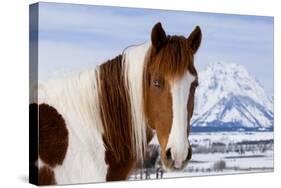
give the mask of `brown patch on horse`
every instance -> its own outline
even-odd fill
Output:
[[[128,177],[131,171],[135,168],[137,160],[133,157],[122,158],[121,160],[116,160],[114,153],[109,150],[106,150],[105,155],[105,160],[108,165],[109,165],[106,177],[107,182],[108,181],[113,181],[126,180]],[[147,137],[147,142],[150,142],[153,137],[153,133],[151,129],[149,128],[147,128],[147,133],[146,131]],[[127,150],[127,148],[125,148],[124,153],[128,156],[130,156],[130,151]]]
[[[60,165],[62,164],[65,157],[68,145],[68,132],[63,117],[58,112],[55,108],[46,104],[40,104],[39,107],[39,155],[42,161],[52,167],[55,167],[56,165]]]
[[[107,176],[107,180],[124,180],[127,176],[133,165],[136,160],[136,153],[133,148],[132,131],[132,127],[131,106],[128,92],[125,86],[125,76],[122,67],[122,56],[120,55],[115,58],[106,62],[106,63],[101,65],[99,71],[99,97],[100,101],[101,115],[104,131],[103,138],[106,149],[105,158],[106,163],[109,165]]]
[[[54,185],[56,184],[55,177],[53,170],[48,167],[45,166],[39,169],[38,180],[38,185]]]
[[[106,177],[106,181],[113,181],[126,180],[131,171],[134,167],[137,159],[130,157],[130,152],[127,148],[123,148],[124,151],[123,152],[129,156],[121,159],[117,160],[112,151],[108,150],[106,150],[105,155],[105,162],[109,165]]]

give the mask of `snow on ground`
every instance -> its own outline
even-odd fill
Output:
[[[192,133],[189,137],[194,152],[191,160],[187,166],[183,171],[175,172],[164,172],[163,178],[180,177],[201,176],[208,175],[231,174],[241,173],[264,172],[273,171],[274,162],[273,141],[273,132],[211,132],[207,133]],[[140,174],[135,174],[130,177],[130,179],[140,179]],[[156,178],[156,174],[152,171],[148,177],[152,179]],[[148,176],[143,175],[143,179],[147,179]],[[154,139],[153,143],[157,143]]]

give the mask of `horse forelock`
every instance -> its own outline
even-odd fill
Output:
[[[152,50],[148,61],[148,68],[151,72],[153,74],[157,74],[161,76],[164,76],[169,79],[173,79],[180,78],[189,70],[190,74],[197,75],[196,71],[193,64],[193,55],[189,45],[188,44],[185,37],[179,36],[167,36],[167,40],[166,44],[162,47],[160,51]]]

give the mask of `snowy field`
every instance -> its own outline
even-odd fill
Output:
[[[157,176],[160,178],[183,177],[228,174],[262,172],[268,172],[273,171],[274,156],[273,153],[274,144],[273,139],[273,132],[214,132],[212,133],[194,133],[189,137],[193,150],[192,159],[183,171],[175,172],[163,172],[157,175],[155,169],[160,168],[162,171],[161,164],[156,163],[153,168],[139,169],[131,175],[130,179],[153,179]],[[153,144],[157,144],[154,140]],[[158,155],[158,163],[160,161]]]

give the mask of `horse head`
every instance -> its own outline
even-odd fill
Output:
[[[190,129],[190,120],[193,114],[195,90],[198,85],[198,77],[196,69],[194,65],[194,56],[200,46],[202,35],[200,28],[197,26],[191,34],[187,38],[183,36],[170,36],[166,34],[160,23],[157,23],[153,28],[151,34],[151,47],[150,52],[147,57],[146,67],[144,73],[144,108],[149,127],[155,130],[159,142],[161,147],[161,159],[166,169],[175,170],[183,169],[191,158],[192,154],[192,150],[188,140]]]

